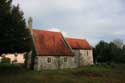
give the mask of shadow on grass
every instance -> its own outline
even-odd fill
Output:
[[[17,75],[15,74],[25,73],[26,71],[26,70],[23,66],[22,64],[10,64],[4,63],[0,63],[0,75]]]
[[[102,64],[89,66],[77,68],[71,69],[55,70],[51,70],[37,71],[27,70],[22,66],[24,65],[6,64],[0,64],[0,83],[125,83],[124,76],[125,78],[125,69],[124,71],[125,66],[124,64],[122,65],[110,65]]]
[[[73,75],[81,77],[81,76],[92,77],[102,77],[102,74],[94,72],[90,72],[80,71],[81,72],[77,72],[73,73]]]
[[[78,68],[77,69],[72,71],[72,74],[79,77],[83,76],[88,77],[102,77],[103,75],[103,73],[107,73],[112,71],[113,67],[112,65],[102,64],[100,65],[93,65],[84,67]]]

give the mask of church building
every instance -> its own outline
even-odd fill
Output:
[[[27,68],[31,68],[31,65],[33,69],[38,71],[45,70],[63,69],[68,68],[76,68],[82,66],[88,65],[92,65],[93,63],[93,57],[92,48],[89,44],[85,39],[67,38],[64,37],[61,32],[57,32],[42,30],[32,29],[32,20],[30,17],[28,24],[30,25],[28,26],[32,36],[33,46],[33,50],[27,54],[26,61]]]

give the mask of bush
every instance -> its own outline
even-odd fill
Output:
[[[3,57],[1,60],[1,63],[10,63],[10,58]]]

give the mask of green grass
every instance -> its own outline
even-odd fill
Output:
[[[0,64],[0,83],[125,83],[125,64],[113,65],[104,65],[106,64],[101,65],[97,65],[89,66],[78,68],[72,69],[56,70],[51,70],[45,71],[45,70],[40,72],[36,71],[26,70],[21,66],[23,65],[16,65],[4,64]]]

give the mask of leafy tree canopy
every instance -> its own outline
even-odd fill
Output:
[[[29,31],[26,27],[26,25],[25,20],[23,16],[23,12],[20,10],[19,5],[16,6],[12,5],[12,0],[0,0],[0,53],[17,52],[22,52],[30,50],[31,42],[30,44],[31,36],[29,35]]]
[[[124,45],[122,50],[118,45],[122,45],[120,44],[117,44],[113,42],[108,43],[104,41],[101,41],[95,46],[94,51],[94,61],[100,63],[113,63],[111,62],[120,63],[125,63],[125,47]],[[119,43],[119,41],[117,42]]]

